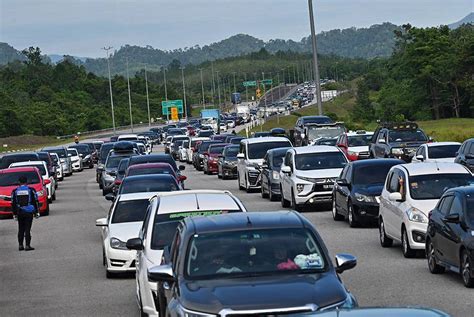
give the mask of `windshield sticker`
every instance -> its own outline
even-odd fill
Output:
[[[416,182],[412,182],[411,185],[412,190],[413,189],[417,189],[418,187],[418,183]]]
[[[322,260],[318,253],[314,253],[309,255],[300,254],[295,257],[294,261],[299,267],[303,269],[320,268],[322,267]]]
[[[226,211],[195,211],[191,212],[187,212],[170,214],[168,219],[183,218],[195,216],[207,216],[218,215],[223,214],[228,212]]]

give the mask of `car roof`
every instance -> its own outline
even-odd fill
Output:
[[[17,162],[10,164],[13,165],[16,167],[25,166],[37,165],[41,165],[43,166],[47,163],[45,162],[41,160],[42,161],[29,161]]]
[[[240,142],[242,143],[253,144],[259,143],[276,142],[284,142],[288,143],[290,141],[286,138],[282,137],[276,137],[267,136],[263,137],[255,138],[244,139]]]
[[[316,146],[308,146],[292,148],[296,153],[296,154],[315,153],[335,152],[341,152],[339,148],[335,146],[322,145],[318,145]]]
[[[280,153],[282,152],[286,153],[288,150],[292,148],[293,147],[280,147],[282,148],[277,148],[271,149],[267,151],[270,154]]]
[[[124,134],[122,135],[117,136],[120,138],[129,138],[138,137],[138,135],[136,134]]]
[[[38,170],[36,167],[26,166],[24,167],[16,167],[12,168],[0,169],[0,174],[5,173],[26,172],[29,171],[33,171],[38,172]]]
[[[85,147],[89,148],[89,145],[85,143],[77,143],[79,144],[74,144],[67,147],[70,148],[78,148]]]
[[[433,142],[431,143],[426,143],[425,145],[428,147],[441,146],[458,145],[460,146],[462,144],[458,142]]]
[[[391,158],[385,158],[383,159],[375,159],[359,160],[350,162],[349,164],[351,164],[354,168],[358,167],[373,166],[381,166],[390,165],[405,164],[406,162],[402,160]]]
[[[294,211],[272,211],[268,212],[233,213],[211,216],[202,216],[186,218],[184,220],[185,225],[188,225],[193,228],[195,233],[200,233],[220,231],[229,231],[255,229],[294,228],[304,228],[305,226],[302,217]]]
[[[164,162],[159,162],[155,163],[150,163],[138,164],[130,166],[129,169],[144,169],[149,168],[164,167],[168,167],[173,170],[174,170],[172,166],[168,163]]]
[[[210,211],[218,209],[221,210],[240,210],[241,206],[237,200],[230,191],[210,190],[187,190],[183,191],[166,192],[158,194],[159,202],[158,213],[162,214],[191,211]]]
[[[157,192],[140,192],[136,193],[132,193],[119,195],[117,198],[118,201],[130,201],[137,200],[150,199],[158,194]]]
[[[432,163],[426,162],[427,163],[416,164],[410,163],[412,164],[403,164],[399,166],[402,167],[407,171],[410,176],[422,175],[437,174],[471,174],[471,172],[467,170],[467,168],[460,164],[454,163],[435,163],[437,162]]]
[[[38,155],[37,152],[34,152],[31,151],[27,152],[22,152],[10,153],[2,155],[2,158],[5,157],[23,156]]]
[[[42,148],[43,151],[52,150],[63,150],[67,149],[63,146],[48,146],[50,147],[46,147]]]

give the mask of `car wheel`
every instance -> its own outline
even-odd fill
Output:
[[[278,196],[274,194],[273,193],[271,189],[269,189],[269,193],[268,197],[269,195],[269,200],[272,201],[276,201],[278,200]]]
[[[267,198],[270,196],[266,193],[265,192],[264,187],[262,182],[261,189],[261,197],[263,198]]]
[[[50,207],[48,202],[47,207],[44,213],[43,212],[43,216],[48,216],[50,212]]]
[[[252,191],[252,190],[248,181],[248,179],[246,175],[245,182],[245,188],[247,193],[251,193]]]
[[[461,255],[462,262],[461,265],[461,272],[463,280],[464,285],[468,288],[470,288],[474,287],[474,278],[471,273],[471,265],[469,257],[466,251],[464,250]]]
[[[391,247],[393,244],[393,240],[387,237],[386,234],[383,220],[380,216],[379,223],[379,239],[382,247],[386,248],[387,247]]]
[[[431,240],[427,240],[426,256],[427,260],[429,269],[432,274],[437,274],[444,273],[445,269],[444,267],[438,264],[435,255],[435,250],[433,244]]]
[[[356,220],[353,207],[351,202],[349,200],[347,208],[348,212],[348,220],[350,227],[354,228],[359,226],[359,222]]]
[[[336,206],[335,200],[335,196],[333,196],[332,210],[332,214],[334,221],[340,221],[344,219],[344,217],[340,214],[339,213]]]
[[[295,194],[294,196],[294,192],[292,189],[291,196],[291,208],[297,211],[301,211],[302,210],[301,206],[296,203]]]
[[[56,199],[56,190],[52,196],[52,200],[55,201]]]
[[[102,191],[102,195],[105,196],[107,193],[106,189],[103,187]]]
[[[285,208],[290,207],[290,202],[285,199],[283,194],[282,187],[280,187],[281,193],[281,206]]]
[[[102,262],[103,266],[106,266],[107,264],[105,253],[104,247],[103,249],[103,253],[102,251],[103,255],[102,253],[103,257],[103,264]]]
[[[52,204],[53,202],[52,196],[51,198],[48,198],[48,204]]]
[[[402,231],[402,238],[401,236],[402,244],[402,249],[404,257],[408,258],[412,258],[416,255],[416,251],[411,248],[410,246],[408,237],[407,232],[405,228],[403,228]]]
[[[140,316],[143,317],[148,317],[148,315],[144,312],[143,308],[143,304],[141,299],[141,295],[140,294],[139,301],[139,308]]]

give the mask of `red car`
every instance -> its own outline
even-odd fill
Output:
[[[127,170],[125,174],[124,178],[128,176],[144,175],[153,174],[167,174],[172,175],[184,189],[184,181],[188,178],[183,175],[177,175],[175,171],[171,165],[167,163],[146,163],[144,164],[138,164],[130,166]]]
[[[19,168],[0,169],[0,216],[12,216],[11,197],[12,192],[19,186],[19,180],[20,176],[26,176],[28,181],[28,185],[36,190],[38,196],[40,211],[41,215],[49,215],[49,205],[47,199],[48,198],[46,186],[51,180],[43,180],[39,170],[35,167],[17,167]]]
[[[360,130],[356,132],[350,132],[342,134],[339,136],[336,142],[336,146],[340,148],[346,155],[349,160],[352,161],[367,159],[370,157],[369,150],[369,145],[373,136],[373,132],[368,132]]]
[[[188,136],[195,136],[196,134],[195,128],[191,126],[188,126],[187,128],[188,132]]]
[[[210,175],[218,172],[218,164],[219,156],[221,156],[225,146],[230,145],[227,143],[219,143],[215,144],[211,144],[208,149],[208,151],[204,153],[203,165],[203,169],[204,173]]]

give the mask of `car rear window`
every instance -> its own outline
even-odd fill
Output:
[[[382,184],[385,182],[387,174],[393,165],[383,164],[385,165],[374,165],[362,166],[354,168],[352,179],[353,184],[361,185]]]
[[[164,167],[151,167],[149,168],[138,168],[130,169],[128,173],[128,176],[144,175],[155,174],[165,174],[174,175],[174,171],[169,167],[168,168]]]
[[[369,145],[370,142],[372,138],[372,135],[358,135],[356,136],[348,136],[348,146],[350,147],[365,146]]]
[[[56,153],[59,157],[60,158],[65,158],[67,157],[67,153],[65,149],[45,149],[44,151],[51,153]]]
[[[41,182],[41,181],[37,173],[33,171],[24,171],[26,172],[21,172],[1,173],[0,176],[0,186],[14,186],[19,185],[19,178],[24,175],[27,179],[28,184],[36,184]]]
[[[119,201],[114,212],[111,223],[139,222],[144,220],[149,203],[149,199],[141,199],[139,200],[123,201]]]
[[[170,176],[169,178],[156,179],[154,178],[143,178],[135,179],[125,178],[124,181],[120,187],[120,194],[124,194],[144,192],[166,192],[179,190],[178,184],[174,178]]]
[[[22,154],[20,155],[8,155],[1,158],[0,165],[0,169],[8,168],[12,163],[30,161],[37,161],[39,157],[35,154]]]
[[[222,153],[223,150],[226,145],[214,146],[215,145],[211,146],[210,145],[209,152],[210,153],[214,154],[218,154]]]
[[[457,156],[456,154],[460,147],[460,145],[446,145],[442,146],[429,146],[428,149],[428,154],[429,158],[433,159],[450,158],[454,158]]]
[[[268,150],[276,148],[285,147],[291,147],[291,143],[288,141],[280,141],[278,142],[262,142],[250,144],[248,144],[248,155],[249,159],[263,159]]]

